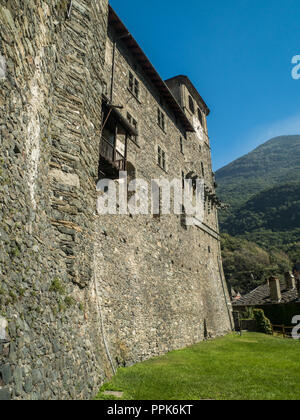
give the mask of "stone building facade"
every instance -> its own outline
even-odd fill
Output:
[[[223,275],[219,240],[216,203],[206,120],[208,108],[187,77],[182,76],[163,82],[132,37],[105,0],[28,0],[25,4],[19,0],[0,2],[0,203],[0,399],[89,399],[118,366],[131,364],[137,361],[200,341],[205,337],[225,334],[231,327],[229,299]],[[201,226],[185,226],[183,215],[134,216],[130,215],[102,216],[96,212],[98,179],[108,176],[115,179],[120,169],[127,169],[130,177],[153,178],[178,178],[191,174],[205,178],[207,198],[205,220]],[[109,158],[114,143],[113,159]]]

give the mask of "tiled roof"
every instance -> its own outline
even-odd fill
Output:
[[[282,298],[280,302],[278,302],[271,300],[269,286],[266,284],[260,286],[248,294],[235,301],[231,302],[233,306],[253,306],[269,304],[280,303],[288,303],[297,301],[298,295],[297,289],[287,289],[285,281],[280,282],[281,288],[281,292]]]

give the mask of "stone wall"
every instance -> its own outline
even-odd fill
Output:
[[[97,216],[96,221],[95,269],[98,287],[101,292],[101,305],[108,346],[115,367],[134,363],[176,349],[182,348],[207,338],[226,334],[231,328],[228,303],[230,303],[222,268],[216,207],[207,205],[205,212],[205,229],[193,226],[188,227],[182,224],[180,215],[162,215],[158,218],[150,215],[133,215]],[[124,107],[119,110],[125,118],[128,112],[137,122],[139,135],[136,142],[128,141],[128,160],[137,177],[149,182],[154,179],[181,179],[182,170],[186,174],[191,171],[200,174],[202,161],[205,168],[205,181],[212,189],[214,181],[211,166],[210,149],[206,135],[201,141],[196,133],[186,133],[167,105],[161,99],[160,93],[143,71],[138,62],[126,47],[126,42],[119,40],[117,44],[115,54],[113,98],[113,105]],[[113,40],[118,37],[110,27],[105,64],[105,76],[108,93],[111,87]],[[129,71],[139,82],[140,90],[138,99],[128,89]],[[165,171],[158,165],[157,152],[158,145],[166,151],[167,166]],[[165,131],[157,124],[157,111],[159,107],[165,114]],[[181,153],[180,141],[182,135],[184,143],[184,153]]]
[[[0,398],[28,399],[89,398],[96,393],[101,383],[111,372],[104,349],[103,340],[92,270],[93,250],[93,225],[99,144],[103,64],[107,22],[107,0],[75,0],[68,19],[70,1],[37,0],[0,2],[0,48],[2,75],[0,82],[0,200],[1,204],[0,221],[0,322],[7,327],[0,338]]]
[[[121,365],[127,365],[211,337],[224,334],[230,330],[230,318],[226,301],[228,297],[222,270],[216,209],[206,206],[205,228],[185,227],[177,215],[154,218],[150,216],[100,216],[96,214],[96,184],[98,180],[99,147],[101,128],[103,79],[110,85],[112,41],[107,41],[106,63],[105,52],[107,33],[107,0],[48,0],[8,1],[0,0],[0,204],[0,399],[88,399],[96,393],[100,385]],[[116,59],[116,83],[113,100],[124,105],[123,113],[129,112],[138,120],[140,133],[138,144],[130,143],[128,159],[136,174],[148,180],[157,177],[181,178],[181,171],[198,171],[202,161],[205,167],[206,183],[213,188],[209,144],[199,149],[199,139],[193,134],[187,135],[170,110],[163,104],[155,88],[132,61],[127,51],[118,47]],[[141,83],[141,104],[127,91],[128,68],[136,73]],[[167,151],[167,172],[157,166],[157,148],[159,144]],[[166,133],[157,124],[157,107],[159,103],[166,116]],[[184,136],[184,155],[180,151],[180,136]]]

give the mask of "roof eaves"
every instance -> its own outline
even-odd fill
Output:
[[[158,89],[174,113],[176,118],[180,119],[186,131],[195,132],[194,128],[187,117],[177,101],[150,61],[140,47],[134,38],[127,29],[123,23],[110,5],[109,8],[109,16],[108,20],[110,25],[114,26],[117,31],[121,33],[119,35],[128,34],[128,36],[123,38],[123,42],[125,42],[126,46],[130,49],[133,55],[140,57],[139,61],[141,66],[152,82]]]
[[[199,101],[203,106],[205,110],[207,117],[210,113],[210,110],[206,103],[194,85],[191,81],[188,76],[184,75],[178,75],[180,76],[176,76],[165,81],[167,82],[172,80],[181,79],[187,84],[191,91],[192,91]]]

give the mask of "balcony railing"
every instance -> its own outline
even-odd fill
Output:
[[[126,168],[126,160],[124,156],[119,152],[116,149],[114,145],[113,145],[103,137],[102,137],[101,141],[100,150],[100,157],[102,158],[109,163],[112,167],[118,171],[124,171]]]

